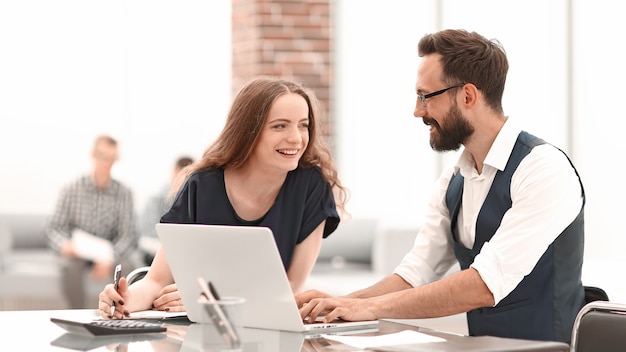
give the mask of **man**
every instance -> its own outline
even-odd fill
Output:
[[[439,317],[467,312],[469,334],[569,342],[575,316],[584,303],[584,291],[581,281],[584,232],[583,226],[585,197],[582,184],[575,169],[563,152],[542,140],[516,128],[503,111],[501,102],[509,63],[502,47],[478,34],[460,30],[445,30],[424,36],[419,42],[418,51],[421,58],[416,85],[417,99],[414,114],[430,127],[430,145],[437,152],[464,149],[456,165],[443,173],[432,196],[424,226],[417,235],[414,247],[390,275],[372,286],[339,298],[313,290],[296,295],[302,317],[314,318],[327,312],[326,319],[364,320],[386,318],[422,318]],[[462,270],[445,278],[445,273],[458,260]]]
[[[131,190],[113,178],[110,171],[118,157],[118,149],[116,140],[109,136],[103,135],[96,138],[91,157],[94,167],[92,173],[79,178],[62,189],[54,212],[47,225],[46,230],[50,246],[61,255],[62,275],[62,283],[65,295],[71,308],[83,308],[94,307],[97,303],[97,296],[93,296],[93,301],[85,302],[85,295],[83,275],[87,268],[91,268],[90,278],[99,281],[112,280],[113,266],[118,263],[122,263],[123,273],[129,273],[135,266],[130,258],[137,245],[138,235],[135,225],[133,198]]]

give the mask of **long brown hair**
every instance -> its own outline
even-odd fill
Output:
[[[196,171],[208,168],[221,168],[238,167],[245,164],[248,160],[259,139],[260,132],[265,124],[271,107],[277,98],[285,94],[294,93],[303,97],[307,103],[309,111],[309,143],[299,162],[299,167],[308,168],[317,166],[321,169],[323,177],[331,186],[339,210],[344,211],[348,196],[348,191],[340,182],[330,149],[323,139],[317,119],[318,102],[312,91],[294,82],[285,79],[262,76],[251,80],[240,90],[233,101],[224,127],[217,139],[207,148],[200,159],[185,168],[175,182],[171,194],[175,193],[190,174]]]

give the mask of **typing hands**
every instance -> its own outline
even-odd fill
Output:
[[[316,290],[308,290],[303,292],[294,295],[298,308],[301,308],[302,306],[310,301],[315,298],[319,298],[332,297],[332,296],[326,293]]]
[[[341,319],[347,321],[353,321],[376,320],[377,316],[370,310],[371,304],[368,299],[336,297],[330,298],[316,298],[305,304],[299,309],[301,317],[305,320],[314,321],[320,316],[324,316],[323,323],[331,322],[336,319]]]
[[[320,316],[324,316],[323,322],[327,323],[336,319],[340,319],[350,321],[377,320],[377,316],[373,312],[371,302],[366,299],[339,297],[333,297],[320,291],[310,290],[296,295],[296,301],[303,321],[315,321]]]

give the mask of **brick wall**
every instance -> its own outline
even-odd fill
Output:
[[[332,135],[331,116],[331,89],[333,76],[331,62],[331,0],[232,0],[232,72],[233,92],[237,92],[245,82],[256,75],[282,76],[303,84],[314,91],[320,103],[320,120],[322,129],[329,140]]]

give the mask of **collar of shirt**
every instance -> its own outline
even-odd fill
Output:
[[[114,179],[110,179],[109,183],[103,188],[99,188],[96,184],[92,174],[88,174],[83,176],[83,181],[86,188],[87,186],[89,190],[96,192],[100,192],[106,194],[110,193],[114,193],[116,188],[116,183]]]
[[[490,148],[483,164],[497,170],[504,170],[512,151],[518,136],[522,129],[520,129],[507,119]],[[479,176],[476,169],[473,157],[467,150],[463,150],[457,162],[456,167],[463,177],[472,178]],[[490,174],[492,172],[486,172]]]

